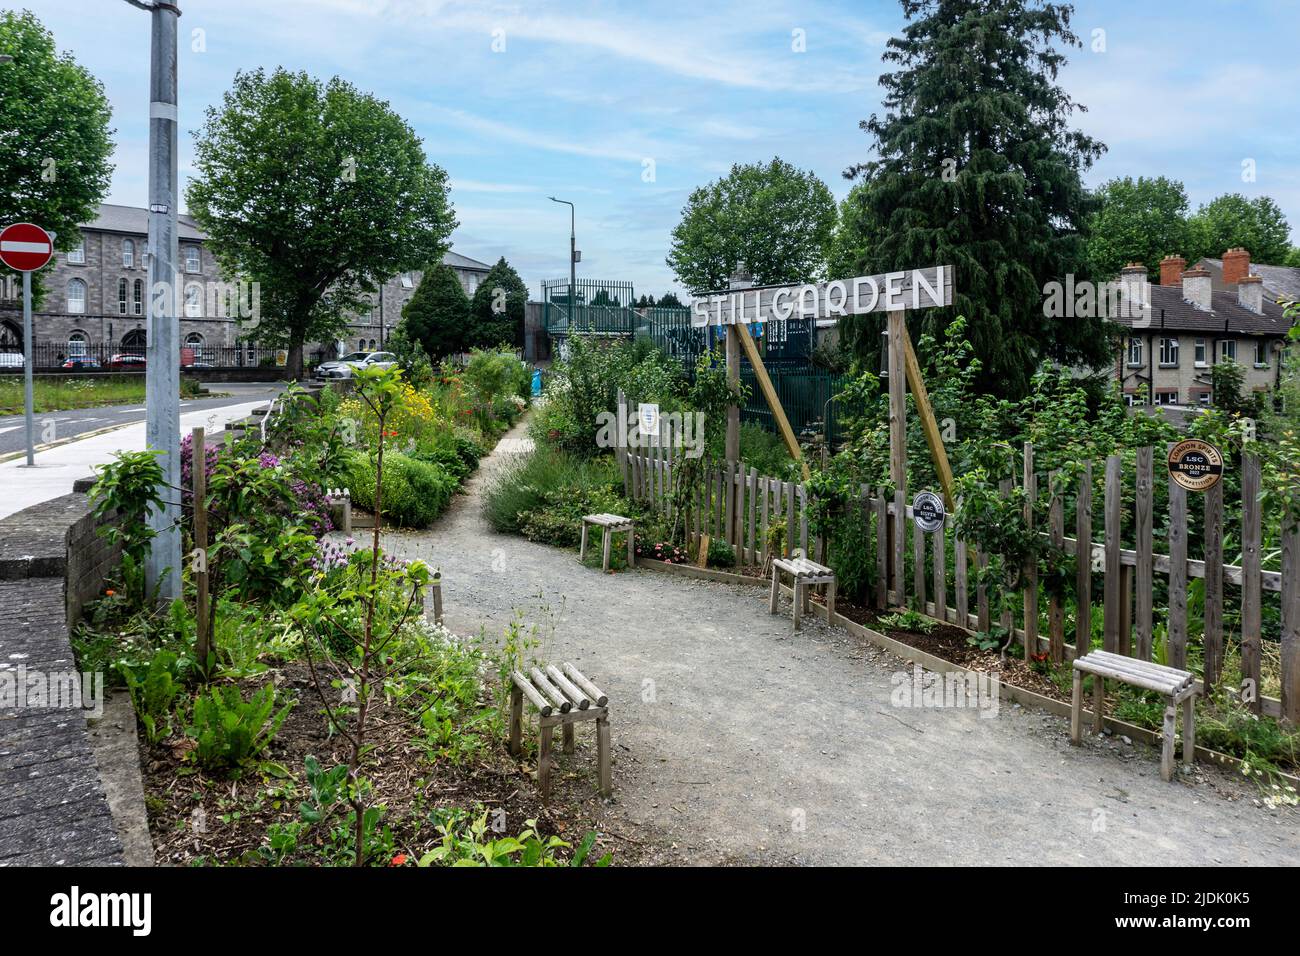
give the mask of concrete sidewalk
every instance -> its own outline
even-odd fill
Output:
[[[71,492],[77,479],[93,475],[94,466],[108,463],[118,451],[145,449],[146,426],[142,421],[35,453],[36,467],[27,468],[23,457],[0,464],[0,488],[5,489],[0,499],[0,519],[30,506]],[[266,406],[266,401],[240,403],[183,414],[180,419],[182,437],[196,427],[204,427],[212,434],[222,431],[227,422],[247,417],[255,408]]]

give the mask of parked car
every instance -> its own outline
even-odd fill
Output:
[[[0,369],[21,369],[25,367],[25,362],[23,354],[18,352],[4,352],[0,354]]]
[[[390,368],[397,364],[397,358],[393,353],[360,351],[346,355],[339,359],[322,363],[315,369],[315,376],[324,379],[346,379],[352,377],[354,370],[367,367]]]
[[[102,368],[100,361],[96,358],[89,356],[75,356],[68,359],[62,364],[62,368],[74,370],[98,370]]]
[[[112,355],[107,364],[107,369],[111,371],[126,371],[133,372],[146,370],[146,356],[135,354],[124,354],[120,353]]]

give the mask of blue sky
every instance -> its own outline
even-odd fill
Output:
[[[869,141],[856,124],[879,107],[883,44],[904,22],[896,0],[846,2],[628,3],[573,0],[563,3],[445,2],[441,0],[182,0],[180,90],[182,187],[192,155],[191,138],[205,107],[218,101],[237,69],[283,66],[325,77],[336,74],[389,101],[422,136],[429,158],[448,169],[458,221],[453,247],[488,262],[503,254],[520,270],[534,296],[541,280],[567,273],[568,208],[547,201],[550,194],[576,202],[581,276],[633,280],[638,293],[678,288],[664,260],[671,230],[691,189],[723,174],[732,164],[781,157],[821,176],[839,199],[849,190],[842,169],[867,157]],[[1227,191],[1270,195],[1283,206],[1300,244],[1300,66],[1293,44],[1300,31],[1300,4],[1291,0],[1192,0],[1176,5],[1128,0],[1076,2],[1074,28],[1085,42],[1061,76],[1065,88],[1089,110],[1076,124],[1108,145],[1109,151],[1089,176],[1090,185],[1123,175],[1167,175],[1184,181],[1194,206]],[[24,0],[55,34],[56,41],[101,79],[112,102],[117,142],[111,202],[145,205],[149,16],[120,0]],[[1242,181],[1244,160],[1254,160],[1256,182]],[[1095,30],[1104,31],[1104,50],[1093,51]]]

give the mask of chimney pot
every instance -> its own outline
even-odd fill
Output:
[[[1200,268],[1193,268],[1182,273],[1182,288],[1183,298],[1201,311],[1212,312],[1212,290],[1211,275],[1208,270]]]
[[[1186,265],[1186,261],[1183,257],[1176,255],[1168,255],[1163,258],[1160,264],[1160,286],[1176,286],[1180,284],[1183,271]]]
[[[1263,314],[1263,292],[1262,277],[1255,275],[1246,275],[1241,277],[1237,284],[1238,298],[1239,305],[1257,314]]]

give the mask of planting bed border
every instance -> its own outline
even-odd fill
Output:
[[[814,601],[811,612],[825,623],[838,626],[910,662],[937,673],[964,672],[965,668],[864,626],[837,613],[827,622],[827,607]],[[769,579],[686,565],[675,564],[654,559],[638,558],[637,566],[691,578],[731,584],[742,584],[764,589],[771,588]],[[1068,720],[1070,716],[1070,702],[1062,701],[999,680],[999,693],[1024,706],[1032,706]],[[1159,733],[1118,719],[1110,715],[1103,715],[1104,726],[1155,747],[1160,746],[1162,738]],[[1230,769],[1241,770],[1242,760],[1197,744],[1194,755],[1199,759]],[[1294,786],[1300,787],[1300,776],[1278,771],[1278,775]],[[791,588],[781,583],[781,594],[793,598]],[[1091,715],[1092,711],[1085,709],[1083,713]]]

